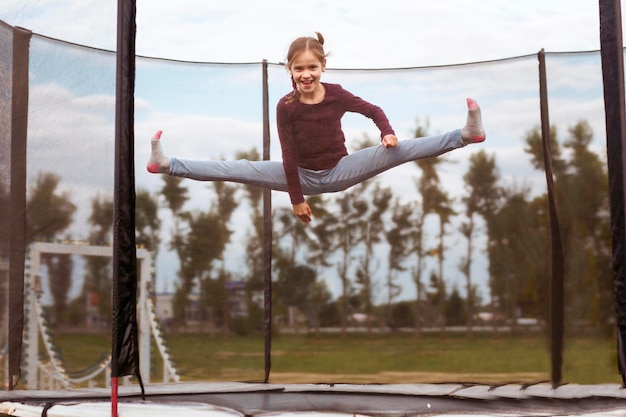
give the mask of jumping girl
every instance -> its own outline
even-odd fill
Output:
[[[282,162],[270,161],[196,161],[165,157],[160,144],[161,131],[157,132],[151,140],[152,151],[147,167],[150,173],[161,173],[203,181],[229,181],[253,185],[289,193],[294,214],[305,223],[311,222],[311,210],[303,196],[342,191],[398,165],[419,159],[435,157],[468,144],[482,142],[486,137],[482,124],[480,108],[474,99],[467,98],[468,111],[465,127],[444,134],[399,141],[382,109],[352,94],[337,84],[321,83],[321,76],[326,68],[326,54],[323,47],[324,38],[317,32],[317,38],[303,37],[296,39],[290,46],[285,64],[291,76],[293,90],[277,103],[277,127],[282,150]],[[348,154],[341,125],[341,117],[347,112],[357,112],[373,120],[381,134],[381,145],[370,147]]]

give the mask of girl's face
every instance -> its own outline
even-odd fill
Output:
[[[325,62],[320,61],[310,50],[306,50],[296,55],[290,65],[290,72],[293,79],[297,85],[301,95],[301,100],[308,101],[319,99],[324,99],[319,95],[325,93],[320,83],[321,75],[325,70]]]

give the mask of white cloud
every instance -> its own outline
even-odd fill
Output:
[[[285,0],[258,2],[254,0],[235,0],[228,2],[212,2],[151,0],[137,3],[137,53],[144,55],[198,61],[255,62],[265,58],[273,62],[282,61],[291,39],[320,30],[326,37],[328,49],[334,53],[329,65],[339,67],[385,67],[433,65],[486,60],[534,53],[543,48],[550,51],[599,49],[599,11],[597,2],[585,0],[529,0],[523,4],[494,0],[472,2],[457,0],[440,0],[436,2],[422,2],[402,0],[381,4],[372,0],[316,1],[304,5]],[[117,11],[114,3],[91,0],[72,1],[6,0],[0,13],[0,18],[10,24],[23,26],[41,34],[95,47],[115,49]]]

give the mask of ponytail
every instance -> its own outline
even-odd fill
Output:
[[[323,46],[325,41],[323,35],[319,32],[314,32],[316,33],[318,42]],[[326,57],[326,53],[324,56]]]

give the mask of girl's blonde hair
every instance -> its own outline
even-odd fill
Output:
[[[307,50],[311,51],[320,62],[325,63],[328,54],[325,53],[323,45],[324,45],[324,38],[320,32],[315,32],[317,38],[309,37],[299,37],[292,42],[288,51],[285,61],[285,67],[289,70],[291,63],[297,55]],[[300,93],[293,77],[291,78],[293,90],[288,102],[297,101],[300,97]]]

